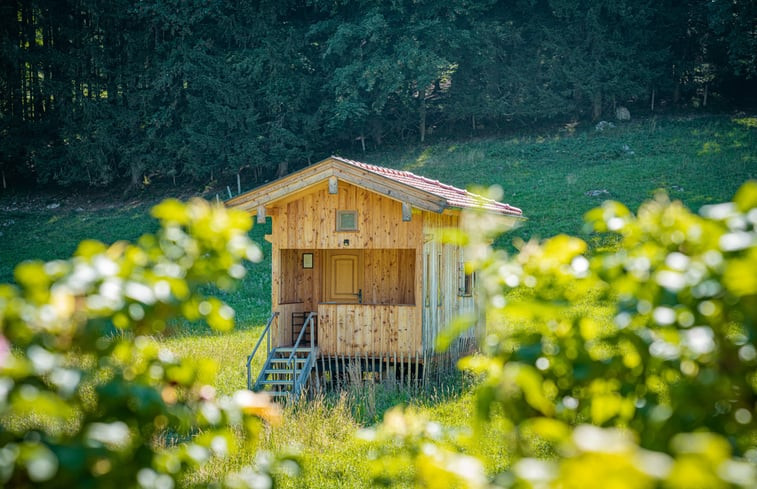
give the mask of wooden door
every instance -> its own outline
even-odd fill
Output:
[[[324,278],[324,302],[349,303],[361,303],[363,290],[363,254],[361,250],[328,250],[325,255]]]

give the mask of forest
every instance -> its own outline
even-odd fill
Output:
[[[572,0],[395,0],[386,2],[335,0],[3,0],[0,4],[0,167],[3,188],[38,184],[137,187],[154,179],[206,183],[242,173],[247,183],[269,179],[318,160],[339,148],[367,149],[396,144],[424,144],[432,138],[454,137],[615,118],[617,107],[628,107],[634,116],[673,110],[736,110],[754,106],[757,89],[757,4],[750,0],[602,0],[591,2]]]

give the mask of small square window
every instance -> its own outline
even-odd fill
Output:
[[[357,211],[337,211],[337,231],[357,231]]]

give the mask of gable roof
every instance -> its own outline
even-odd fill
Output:
[[[372,165],[336,156],[332,156],[315,164],[259,187],[226,201],[226,205],[254,212],[258,206],[267,205],[298,191],[333,177],[387,196],[396,200],[408,203],[415,207],[425,210],[440,213],[447,209],[478,208],[491,212],[522,218],[521,209],[473,193],[450,185],[409,172]]]
[[[446,200],[448,208],[480,208],[498,213],[522,216],[522,210],[506,203],[502,203],[444,183],[406,171],[397,170],[364,163],[335,156],[331,158],[351,164],[399,182],[433,194]]]

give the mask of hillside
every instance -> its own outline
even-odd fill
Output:
[[[581,230],[584,212],[608,199],[618,200],[633,210],[661,189],[695,210],[706,204],[728,200],[743,181],[757,177],[757,129],[748,126],[748,120],[720,117],[686,118],[650,119],[618,124],[600,131],[594,126],[579,127],[573,134],[566,130],[510,138],[441,143],[426,148],[352,156],[377,164],[404,169],[462,187],[499,185],[504,189],[505,201],[522,209],[529,221],[513,235],[524,238],[547,237],[560,233],[576,234]]]
[[[522,209],[528,220],[523,226],[500,239],[499,246],[510,247],[514,238],[548,237],[560,233],[581,233],[583,213],[607,199],[618,200],[633,209],[661,189],[695,210],[703,205],[728,200],[744,180],[757,178],[757,130],[754,118],[709,116],[649,119],[615,124],[600,131],[595,126],[581,125],[573,131],[562,129],[509,137],[439,142],[432,145],[368,152],[341,152],[343,156],[379,165],[403,169],[461,187],[500,185],[504,189],[505,201]],[[26,196],[0,193],[0,282],[12,281],[12,266],[25,259],[36,258],[48,260],[71,255],[80,239],[92,238],[110,242],[121,239],[131,240],[154,228],[146,210],[162,196],[188,197],[191,192],[174,190],[172,194],[159,191],[146,192],[142,198],[120,201],[117,194],[100,193],[67,198],[59,194]],[[241,318],[260,320],[267,311],[268,285],[256,288],[256,296],[228,298],[237,308]],[[268,263],[264,262],[245,280],[268,283]],[[252,236],[265,247],[265,227],[256,226]]]

